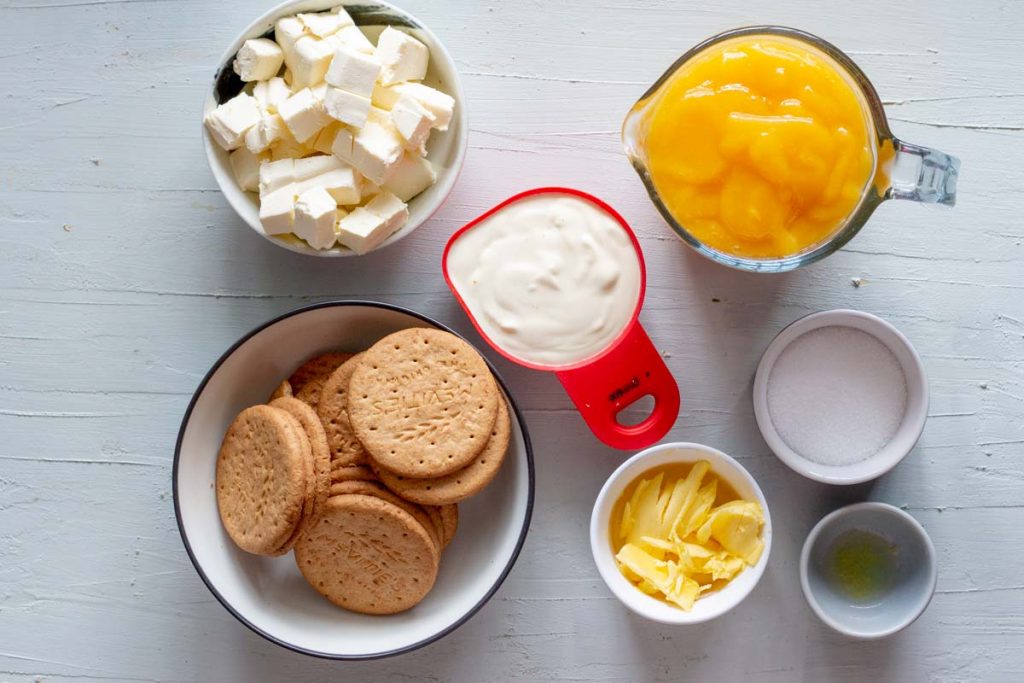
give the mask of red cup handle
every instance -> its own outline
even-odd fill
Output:
[[[636,322],[615,347],[595,361],[578,368],[555,372],[559,379],[593,433],[605,444],[621,450],[643,449],[661,439],[675,423],[680,408],[680,399],[678,387],[663,359],[640,324]],[[628,426],[620,424],[617,418],[618,413],[647,394],[654,398],[654,406],[649,416],[638,424]]]

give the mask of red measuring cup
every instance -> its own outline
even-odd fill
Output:
[[[570,188],[546,187],[530,190],[510,197],[455,232],[447,243],[442,259],[443,275],[450,289],[482,337],[499,353],[511,361],[528,368],[555,373],[592,432],[604,443],[615,448],[629,450],[644,448],[656,442],[666,434],[677,418],[680,404],[678,387],[662,358],[638,320],[646,288],[646,271],[641,247],[627,223],[612,207],[592,195]],[[640,272],[640,285],[632,315],[621,333],[603,349],[582,361],[569,365],[549,366],[528,361],[511,354],[485,332],[451,278],[449,271],[449,257],[452,247],[464,235],[482,222],[515,203],[542,194],[570,195],[590,203],[613,218],[627,235],[634,249]],[[649,415],[636,425],[624,425],[617,418],[621,411],[644,396],[653,397],[654,405]]]

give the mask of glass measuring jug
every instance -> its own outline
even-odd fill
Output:
[[[727,31],[702,42],[677,60],[637,102],[626,117],[622,131],[623,145],[656,207],[673,230],[696,251],[713,260],[740,269],[764,272],[787,271],[816,261],[838,250],[860,230],[880,203],[891,197],[953,206],[960,161],[946,154],[899,140],[891,133],[880,99],[862,71],[836,47],[808,33],[784,27],[756,26]],[[820,137],[795,137],[791,131],[812,128],[808,113],[830,103],[816,92],[797,92],[798,99],[783,94],[762,112],[746,105],[788,78],[798,85],[810,70],[831,79],[839,94],[850,93],[846,106],[855,110],[853,126],[832,125],[838,135],[862,134],[866,156],[862,175],[846,176],[857,181],[840,213],[819,210],[817,230],[807,230],[792,217],[815,197],[798,184],[787,186],[787,164],[796,164],[820,151]],[[707,95],[741,99],[740,111],[728,110],[728,131],[705,119],[679,119],[681,145],[665,147],[663,134],[666,111],[679,111],[679,98],[691,99]],[[804,181],[825,186],[830,176],[848,170],[842,159],[823,153],[818,160],[819,174],[802,169]],[[742,58],[751,53],[750,47],[768,63],[749,71],[746,83],[731,81]],[[657,154],[670,155],[672,173],[691,182],[680,195],[678,178],[665,173]],[[719,70],[722,81],[701,80],[709,64]],[[765,249],[765,237],[781,238]],[[710,173],[705,160],[716,154]],[[711,218],[704,219],[702,211],[710,207]],[[835,112],[824,112],[823,121]],[[793,53],[807,57],[793,60]]]

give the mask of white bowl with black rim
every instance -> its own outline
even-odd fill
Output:
[[[491,368],[514,413],[508,456],[497,476],[485,490],[460,504],[460,529],[445,552],[433,591],[418,605],[405,613],[383,616],[356,614],[331,604],[304,581],[291,554],[279,557],[251,556],[235,546],[221,525],[214,488],[216,460],[222,437],[236,414],[247,406],[265,402],[277,384],[305,359],[328,350],[361,350],[392,332],[411,327],[449,328],[425,316],[390,304],[358,301],[339,301],[317,304],[290,312],[248,332],[216,361],[195,392],[182,421],[174,457],[173,494],[178,527],[187,552],[202,580],[229,612],[255,632],[281,646],[310,655],[341,660],[373,659],[410,651],[440,639],[465,622],[489,600],[511,570],[525,541],[534,502],[534,467],[531,447],[524,419],[501,377]]]
[[[408,33],[425,44],[431,53],[424,84],[442,91],[455,99],[455,110],[447,131],[433,131],[427,143],[427,158],[434,166],[437,176],[435,183],[408,202],[409,217],[405,225],[373,250],[390,245],[407,236],[428,220],[442,205],[453,188],[463,165],[468,145],[468,127],[465,108],[466,99],[454,60],[436,35],[414,16],[398,7],[383,1],[357,2],[342,0],[289,0],[272,8],[249,24],[232,42],[221,56],[203,107],[203,117],[217,106],[241,92],[244,84],[232,69],[232,62],[245,40],[261,37],[273,38],[273,28],[276,20],[301,13],[326,11],[343,5],[358,27],[374,41],[385,26],[393,26]],[[204,125],[202,135],[210,168],[223,194],[240,218],[256,232],[275,244],[292,251],[313,256],[330,257],[356,256],[355,252],[337,245],[325,250],[315,249],[294,235],[266,235],[259,218],[259,196],[255,193],[243,191],[236,180],[229,161],[229,153],[212,140]]]

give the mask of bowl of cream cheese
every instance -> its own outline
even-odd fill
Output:
[[[454,61],[437,36],[416,17],[386,2],[357,3],[334,0],[288,0],[256,18],[232,42],[221,57],[203,105],[203,138],[210,168],[225,198],[247,225],[278,246],[307,255],[336,257],[358,255],[398,242],[424,223],[439,209],[455,185],[469,144],[463,90]]]

